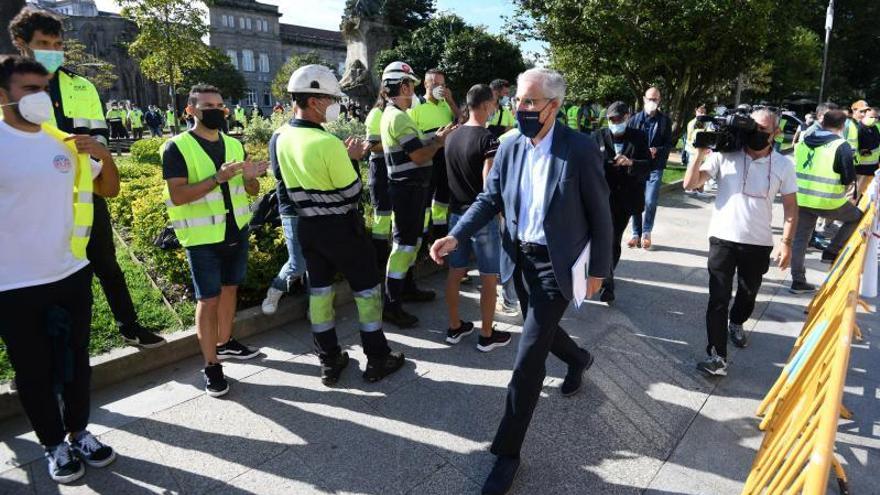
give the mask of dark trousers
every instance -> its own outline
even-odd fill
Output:
[[[390,215],[392,210],[391,201],[389,194],[389,187],[387,167],[383,158],[370,159],[369,166],[368,185],[370,193],[371,204],[373,208],[373,215],[377,216]],[[374,235],[373,240],[373,245],[376,253],[377,265],[380,269],[380,273],[384,271],[387,265],[390,249],[389,237],[381,237]]]
[[[418,185],[404,185],[391,183],[389,187],[389,196],[391,201],[394,218],[392,232],[393,245],[388,261],[386,287],[387,305],[393,308],[400,305],[402,295],[406,286],[406,278],[415,261],[422,237],[424,221],[424,208],[428,191],[426,187]]]
[[[539,254],[519,254],[514,275],[514,281],[524,319],[524,324],[507,396],[505,411],[491,448],[492,454],[518,456],[541,391],[546,373],[545,363],[549,352],[570,366],[580,365],[583,354],[576,344],[558,324],[569,303],[559,289],[548,255],[545,251]]]
[[[134,306],[122,271],[117,262],[111,222],[106,200],[95,194],[94,199],[94,218],[89,243],[87,247],[87,257],[101,285],[113,315],[122,332],[128,331],[137,326],[137,318]]]
[[[611,208],[613,228],[612,249],[613,255],[613,267],[611,275],[603,281],[604,287],[614,290],[614,277],[613,272],[616,268],[622,254],[622,242],[624,233],[632,215],[634,214],[630,208],[618,201],[611,200]]]
[[[450,200],[450,193],[447,169],[443,149],[433,157],[433,165],[431,185],[431,193],[427,199],[428,208],[431,208],[431,222],[435,228],[434,237],[439,238],[446,235],[448,228],[448,207]]]
[[[710,241],[710,249],[708,261],[708,269],[710,278],[709,291],[709,300],[706,317],[708,339],[707,354],[713,347],[719,356],[727,357],[727,347],[728,321],[735,324],[742,324],[751,316],[764,274],[768,271],[772,247],[737,243],[712,237]],[[730,304],[734,273],[737,279],[737,290],[732,308]]]
[[[84,430],[88,424],[90,401],[90,386],[89,341],[92,310],[91,270],[88,266],[64,279],[53,283],[0,292],[0,311],[4,316],[0,322],[0,333],[13,368],[20,402],[41,444],[47,447],[55,446],[62,442],[66,433]],[[61,402],[59,407],[58,388],[61,384]]]
[[[836,257],[844,245],[858,226],[863,214],[859,209],[850,202],[846,202],[838,208],[833,210],[820,210],[804,207],[799,207],[798,220],[793,241],[791,267],[792,280],[796,282],[806,282],[806,275],[805,258],[809,243],[814,231],[817,220],[820,216],[825,218],[826,222],[839,221],[843,224],[834,236],[825,251]]]

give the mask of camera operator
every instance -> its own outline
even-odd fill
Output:
[[[754,125],[750,132],[742,130],[740,149],[733,151],[716,151],[707,156],[708,148],[698,147],[696,157],[686,171],[683,185],[685,189],[697,189],[712,177],[717,181],[717,194],[709,230],[710,249],[708,263],[710,279],[708,308],[706,314],[708,340],[707,351],[709,358],[697,364],[699,370],[712,375],[727,375],[727,336],[738,347],[745,347],[748,342],[742,324],[751,316],[763,276],[768,270],[774,243],[771,227],[773,202],[777,193],[782,195],[785,218],[781,242],[776,253],[775,260],[780,268],[787,269],[791,256],[791,248],[798,212],[796,195],[798,188],[794,165],[790,159],[772,150],[773,139],[778,131],[778,119],[774,112],[761,108],[750,115]],[[729,306],[735,273],[737,277],[737,289],[733,307]]]

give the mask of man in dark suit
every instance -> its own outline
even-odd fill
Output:
[[[584,373],[594,361],[590,353],[579,347],[558,324],[573,296],[572,268],[589,242],[591,247],[590,264],[585,274],[588,298],[598,291],[604,278],[610,276],[612,260],[612,225],[607,184],[604,177],[601,155],[592,139],[557,122],[555,117],[563,104],[566,84],[559,72],[543,69],[531,69],[518,77],[516,104],[520,135],[504,141],[498,151],[483,191],[448,236],[435,242],[431,249],[431,257],[438,262],[500,213],[504,216],[501,263],[502,281],[514,280],[524,318],[523,332],[508,389],[505,412],[491,448],[497,460],[483,487],[483,495],[504,494],[509,490],[519,466],[520,450],[546,375],[545,360],[551,352],[569,366],[560,391],[565,396],[572,396],[580,389]]]
[[[651,163],[649,175],[646,182],[644,215],[640,214],[633,215],[632,238],[628,244],[630,248],[640,246],[647,250],[651,250],[652,244],[651,234],[656,214],[663,173],[673,146],[672,125],[670,118],[659,110],[661,99],[660,91],[655,87],[651,87],[646,92],[643,98],[643,110],[630,119],[628,126],[642,131],[647,135]]]
[[[609,121],[609,127],[600,129],[593,135],[603,157],[605,175],[610,191],[610,203],[614,233],[613,238],[613,268],[617,267],[621,254],[621,244],[623,235],[631,215],[641,215],[645,205],[645,181],[650,171],[650,156],[648,148],[647,136],[640,130],[626,126],[630,115],[629,107],[623,101],[617,101],[608,107],[606,114]],[[612,275],[604,280],[599,301],[610,303],[615,300],[613,272]]]

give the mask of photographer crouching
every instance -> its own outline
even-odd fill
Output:
[[[709,179],[717,180],[718,188],[709,229],[709,300],[706,316],[708,340],[707,359],[697,364],[697,369],[711,375],[723,376],[727,374],[727,337],[738,347],[747,347],[748,340],[743,328],[744,322],[751,316],[764,274],[768,271],[774,244],[771,227],[773,202],[776,195],[781,193],[785,217],[782,238],[774,259],[782,270],[787,268],[791,258],[791,248],[798,212],[796,195],[798,188],[794,164],[790,159],[772,150],[771,145],[778,130],[778,116],[767,109],[759,109],[747,116],[706,117],[708,130],[698,134],[693,146],[697,149],[696,157],[687,168],[683,185],[686,190],[698,189]],[[734,275],[737,274],[737,289],[734,304],[730,307]]]

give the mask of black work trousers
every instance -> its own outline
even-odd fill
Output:
[[[541,391],[546,373],[546,360],[549,352],[570,366],[580,365],[584,354],[559,323],[569,303],[559,289],[548,254],[545,250],[541,253],[519,254],[514,275],[514,281],[524,319],[523,330],[507,395],[505,411],[490,451],[496,455],[518,456]]]
[[[708,269],[710,278],[709,289],[709,300],[706,316],[706,322],[708,338],[707,353],[711,354],[712,347],[720,357],[727,357],[728,320],[732,323],[741,325],[751,316],[764,274],[768,271],[772,247],[738,243],[711,237],[708,261]],[[737,290],[732,308],[730,304],[734,274],[737,279]]]
[[[87,266],[67,278],[52,283],[0,292],[0,333],[14,371],[18,394],[24,410],[41,444],[46,447],[52,447],[61,443],[68,432],[78,432],[86,429],[89,417],[91,368],[89,361],[89,342],[92,311],[91,268]]]
[[[107,205],[106,200],[98,195],[94,195],[94,211],[93,224],[87,250],[87,257],[101,285],[109,306],[122,333],[131,332],[137,325],[137,317],[132,299],[129,292],[124,275],[117,261],[110,216]]]
[[[611,209],[613,229],[612,247],[613,259],[612,272],[610,276],[603,281],[603,286],[612,290],[614,289],[614,273],[621,257],[622,253],[622,240],[631,216],[638,213],[634,211],[620,201],[611,200]]]
[[[395,308],[400,307],[402,295],[406,288],[406,278],[416,259],[418,250],[421,244],[424,224],[424,207],[428,193],[428,188],[422,185],[392,183],[389,186],[389,196],[391,200],[393,215],[393,222],[392,235],[393,243],[388,262],[386,285],[386,299],[388,307]]]

